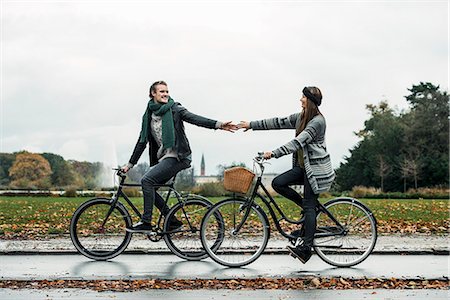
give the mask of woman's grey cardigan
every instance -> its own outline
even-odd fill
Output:
[[[326,149],[325,138],[326,124],[323,115],[316,115],[313,119],[308,122],[304,130],[292,140],[284,145],[272,151],[276,158],[292,153],[294,153],[293,160],[294,166],[298,165],[297,152],[302,148],[303,152],[305,171],[312,189],[315,194],[328,191],[335,177],[334,171],[332,167],[330,157]],[[296,113],[287,117],[281,118],[272,118],[250,122],[250,127],[254,130],[289,129],[296,129],[301,120],[301,113]]]

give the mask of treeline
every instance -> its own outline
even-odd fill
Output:
[[[51,153],[32,153],[25,151],[11,153],[0,153],[0,189],[96,189],[112,187],[112,168],[100,162],[91,162],[71,160],[65,160],[62,156]],[[138,182],[148,167],[148,163],[143,163],[138,165],[130,171],[129,176],[132,182]]]
[[[70,160],[65,160],[62,156],[51,153],[32,153],[25,151],[11,153],[0,153],[0,189],[29,189],[76,190],[113,189],[113,166],[108,166],[100,162],[93,162]],[[176,187],[182,189],[191,189],[194,185],[193,167],[180,172],[177,176]],[[132,183],[139,183],[144,174],[150,166],[147,162],[136,164],[127,174],[127,182]]]
[[[405,192],[411,189],[417,190],[422,187],[440,187],[445,189],[449,188],[449,95],[432,84],[422,82],[418,85],[413,85],[409,95],[405,97],[409,104],[409,109],[397,112],[384,100],[377,105],[366,105],[370,115],[361,131],[354,133],[362,139],[350,151],[350,155],[343,160],[336,172],[337,176],[332,192],[350,191],[357,186],[361,191],[365,188],[377,188],[382,192]],[[0,188],[5,189],[81,189],[112,188],[112,168],[99,162],[83,162],[72,160],[65,160],[62,156],[51,153],[31,153],[23,151],[14,153],[0,153]],[[178,174],[176,187],[183,190],[191,190],[195,185],[192,167]],[[145,163],[140,163],[129,171],[128,180],[138,183],[149,166]],[[219,174],[223,174],[223,170],[228,166],[218,166]],[[105,186],[105,176],[110,180]]]
[[[439,187],[448,188],[449,184],[449,95],[432,84],[422,82],[418,85],[413,85],[409,95],[405,97],[411,107],[406,111],[396,112],[385,100],[376,105],[366,105],[371,117],[364,123],[364,128],[355,134],[361,138],[360,142],[350,150],[350,154],[336,171],[337,176],[334,189],[338,191],[347,191],[356,186],[374,187],[379,189],[383,192],[405,192],[410,189],[417,189],[421,187]]]

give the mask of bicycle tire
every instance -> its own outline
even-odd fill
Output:
[[[106,260],[111,259],[122,253],[127,247],[131,239],[131,234],[124,229],[131,226],[132,222],[129,213],[121,203],[117,202],[112,212],[105,225],[101,226],[107,213],[111,207],[112,199],[102,198],[95,198],[82,203],[73,214],[70,225],[70,235],[72,242],[79,253],[91,259],[98,260]]]
[[[173,206],[167,215],[164,222],[164,229],[165,233],[164,238],[166,244],[172,253],[183,259],[193,261],[205,259],[208,255],[202,245],[200,239],[200,228],[202,219],[205,214],[212,205],[212,203],[207,199],[203,197],[195,195],[189,195],[186,201],[177,204]],[[174,216],[183,223],[182,227],[176,230],[170,231],[168,227],[171,219]]]
[[[350,267],[358,264],[365,260],[371,253],[375,246],[377,239],[377,223],[375,217],[369,208],[354,198],[336,198],[324,204],[327,209],[339,222],[344,228],[337,227],[335,222],[329,218],[324,212],[320,211],[317,216],[317,228],[314,243],[314,249],[317,254],[322,260],[331,265],[339,267]],[[331,236],[320,237],[321,234],[331,234]]]
[[[248,207],[247,201],[242,198],[230,198],[219,202],[208,210],[202,222],[201,229],[201,238],[202,244],[209,256],[216,262],[224,266],[231,267],[241,267],[249,264],[255,261],[263,252],[267,245],[270,235],[270,228],[268,219],[266,214],[259,206],[252,204],[249,214],[247,218],[239,232],[234,231],[244,216]],[[214,245],[216,236],[220,236],[222,242],[218,245]],[[215,226],[219,221],[221,226]]]

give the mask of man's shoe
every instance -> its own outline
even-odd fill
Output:
[[[177,230],[183,226],[183,223],[175,217],[172,217],[169,223],[168,230],[169,231],[173,231]]]
[[[302,237],[304,236],[304,232],[303,228],[301,229],[292,231],[290,234],[291,235],[296,238]]]
[[[130,228],[126,228],[126,231],[133,233],[148,233],[152,232],[154,228],[153,227],[150,223],[144,222],[143,223],[142,221],[137,223]]]
[[[311,248],[306,246],[301,246],[297,247],[287,246],[287,248],[290,253],[290,255],[296,258],[297,258],[304,264],[311,258],[312,254]]]

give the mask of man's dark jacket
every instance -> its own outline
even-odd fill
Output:
[[[212,129],[216,128],[217,121],[194,114],[190,112],[179,103],[177,101],[172,107],[175,135],[175,144],[173,148],[177,154],[179,161],[188,158],[192,152],[187,138],[185,132],[183,121],[199,126]],[[139,159],[146,147],[148,141],[142,142],[140,142],[140,134],[139,137],[129,162],[133,165],[137,163]],[[156,165],[158,162],[157,154],[158,146],[152,134],[149,134],[150,139],[148,142],[150,146],[149,152],[150,160],[150,166]],[[148,123],[149,128],[147,132],[151,133],[151,113],[149,116],[150,119]]]

